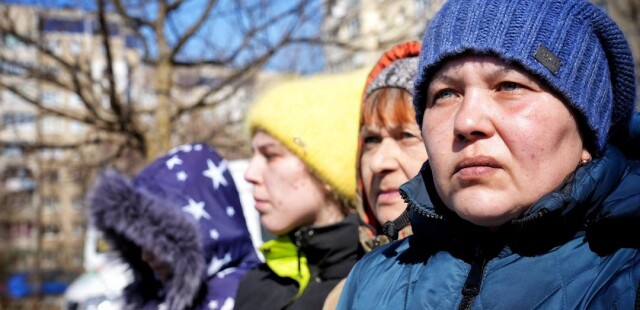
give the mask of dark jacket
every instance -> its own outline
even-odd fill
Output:
[[[409,206],[415,235],[374,250],[363,258],[354,268],[348,278],[337,309],[612,309],[632,309],[637,302],[640,279],[640,162],[628,159],[615,148],[609,147],[603,156],[579,168],[555,191],[544,196],[519,218],[508,223],[496,232],[492,232],[463,220],[444,206],[436,194],[428,162],[417,177],[402,186],[401,190]]]
[[[237,297],[236,310],[277,309],[321,309],[327,296],[340,280],[346,277],[350,270],[362,253],[358,239],[358,220],[356,215],[350,215],[342,222],[324,227],[304,227],[293,232],[283,238],[283,242],[288,242],[291,246],[288,254],[276,253],[277,249],[272,248],[268,242],[262,248],[266,260],[265,264],[260,265],[258,269],[248,272],[242,279]],[[287,269],[293,273],[286,277],[287,268],[280,268],[276,265],[270,268],[270,261],[275,261],[275,265],[294,261],[295,265]],[[307,276],[297,276],[307,272]],[[308,283],[302,279],[307,277]],[[302,285],[303,291],[299,292]]]
[[[213,148],[204,144],[191,144],[178,147],[149,165],[131,181],[115,171],[109,169],[99,177],[88,195],[88,204],[93,225],[102,231],[114,250],[132,271],[133,281],[125,288],[124,297],[129,309],[157,309],[160,304],[167,309],[232,309],[239,280],[245,272],[257,266],[260,262],[247,229],[237,190],[227,167],[227,162],[215,152]],[[143,249],[169,265],[173,276],[164,284],[159,281],[149,265],[140,258]]]

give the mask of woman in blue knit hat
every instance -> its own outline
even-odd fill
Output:
[[[430,24],[423,41],[415,86],[414,105],[429,159],[418,176],[403,185],[400,190],[409,207],[414,236],[376,249],[361,260],[350,273],[339,303],[338,309],[612,309],[640,308],[640,162],[629,145],[638,145],[637,135],[631,133],[636,93],[633,60],[626,39],[615,23],[601,10],[585,0],[449,0]]]
[[[245,222],[238,192],[225,160],[211,146],[204,144],[187,144],[175,148],[147,166],[131,180],[113,170],[107,170],[99,177],[88,194],[91,222],[104,233],[113,250],[130,269],[133,279],[123,292],[127,309],[233,309],[237,290],[241,277],[260,263]]]

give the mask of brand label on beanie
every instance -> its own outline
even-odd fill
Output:
[[[558,70],[560,69],[561,63],[560,59],[555,55],[547,48],[543,45],[540,45],[536,51],[534,56],[537,60],[554,74],[557,74]]]

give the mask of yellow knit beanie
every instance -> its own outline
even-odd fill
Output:
[[[368,70],[359,70],[344,74],[319,75],[280,83],[264,92],[251,108],[247,116],[247,123],[250,135],[253,136],[257,130],[264,130],[280,142],[303,161],[314,175],[332,187],[341,198],[353,203],[356,198],[356,157],[359,129],[360,100],[364,87]]]

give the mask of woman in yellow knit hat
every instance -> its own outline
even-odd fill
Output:
[[[366,71],[359,71],[348,74],[318,76],[283,83],[267,91],[250,110],[247,121],[252,139],[253,154],[244,178],[254,186],[253,193],[263,227],[278,238],[265,243],[261,248],[266,263],[243,276],[234,309],[321,309],[327,295],[341,279],[345,278],[353,265],[362,254],[358,239],[358,218],[355,213],[356,195],[356,158],[359,127],[359,100],[365,83]]]

